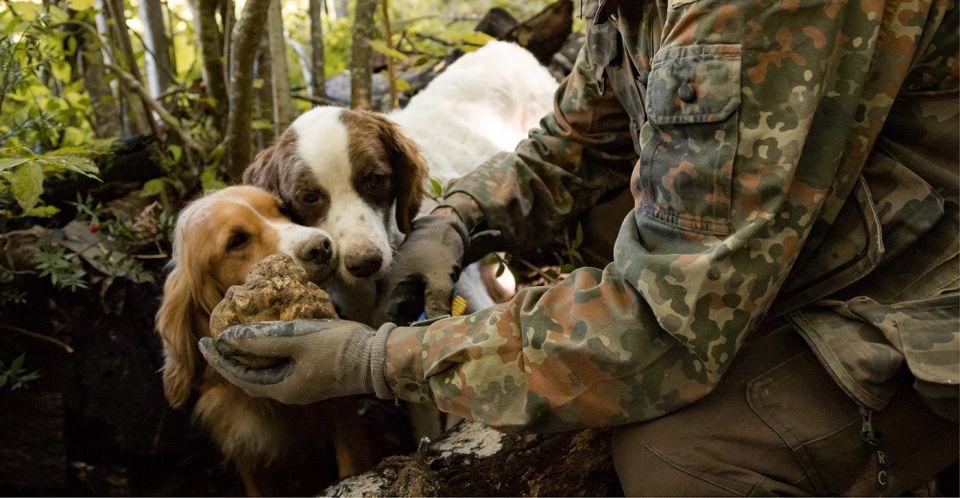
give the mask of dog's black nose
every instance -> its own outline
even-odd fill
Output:
[[[317,264],[322,264],[328,262],[332,255],[332,246],[329,238],[321,234],[316,234],[307,240],[298,248],[297,253],[298,258],[306,262]]]
[[[368,247],[358,251],[347,254],[343,260],[347,269],[353,276],[360,278],[368,277],[374,274],[381,268],[383,261],[380,251],[372,247]]]

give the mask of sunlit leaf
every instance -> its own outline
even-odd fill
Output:
[[[71,78],[72,69],[69,63],[65,61],[59,61],[51,64],[51,70],[54,76],[59,80],[65,82],[69,82]]]
[[[42,167],[35,160],[24,164],[19,167],[9,175],[4,175],[10,182],[10,187],[15,199],[23,210],[27,210],[36,206],[43,191],[43,181],[44,179]]]
[[[26,21],[30,22],[35,21],[42,12],[42,7],[40,3],[24,2],[9,2],[8,5],[19,17]]]
[[[200,177],[201,183],[205,191],[215,190],[223,188],[227,186],[217,175],[216,168],[211,167],[204,170]]]
[[[65,128],[62,145],[66,145],[73,146],[82,144],[84,140],[85,136],[83,131],[79,128],[71,126]]]
[[[380,53],[389,57],[405,61],[407,60],[407,56],[386,44],[386,42],[382,40],[370,40],[370,47],[374,50]]]
[[[179,162],[182,156],[182,147],[175,144],[170,144],[167,148],[171,155],[172,160],[175,162]]]
[[[67,4],[69,8],[78,11],[84,11],[94,6],[95,0],[67,0]]]
[[[272,122],[268,120],[264,119],[258,119],[251,122],[251,128],[254,130],[265,130],[272,129],[274,126]]]
[[[51,20],[55,23],[61,23],[65,22],[69,20],[69,16],[66,11],[60,8],[55,5],[48,5],[49,12]]]
[[[61,210],[55,206],[49,205],[43,205],[24,210],[24,215],[26,216],[33,217],[48,218],[58,213]]]
[[[399,78],[395,80],[397,90],[401,92],[405,92],[410,90],[411,88],[410,84],[405,80],[401,78]]]
[[[0,171],[8,170],[25,163],[30,160],[27,158],[0,158]]]
[[[145,197],[153,195],[158,195],[162,193],[165,189],[165,184],[167,183],[167,179],[163,177],[159,177],[145,182],[141,190],[140,196]]]

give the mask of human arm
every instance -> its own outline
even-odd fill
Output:
[[[443,410],[500,427],[544,431],[641,421],[673,411],[709,393],[720,379],[747,336],[763,320],[815,225],[829,226],[859,180],[859,172],[893,102],[929,13],[902,5],[850,5],[827,17],[817,5],[788,10],[732,1],[722,20],[699,9],[696,1],[670,11],[657,54],[645,54],[653,60],[647,84],[647,121],[640,133],[643,150],[632,184],[637,207],[622,224],[613,264],[602,270],[581,268],[556,287],[525,289],[507,304],[466,317],[452,318],[390,335],[387,347],[387,379],[402,399],[434,402]],[[691,76],[702,99],[688,104],[677,99],[678,88]],[[511,171],[489,173],[490,178],[510,178]],[[631,17],[620,11],[621,26]],[[898,25],[905,18],[911,27]]]

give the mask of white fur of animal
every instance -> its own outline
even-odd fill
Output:
[[[260,153],[244,175],[244,181],[272,191],[284,201],[287,212],[296,222],[324,229],[333,240],[333,278],[318,283],[329,291],[342,316],[363,321],[381,296],[375,283],[388,273],[395,252],[415,217],[429,212],[436,204],[424,195],[424,183],[429,176],[442,182],[464,175],[498,152],[511,151],[544,114],[550,111],[558,84],[527,50],[506,42],[491,42],[457,60],[408,103],[407,107],[387,115],[332,107],[319,107],[302,114],[272,146]],[[475,310],[494,304],[480,281],[478,267],[470,265],[457,285]]]

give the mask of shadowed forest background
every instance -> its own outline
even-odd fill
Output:
[[[584,35],[573,1],[311,0],[26,0],[0,3],[0,495],[240,495],[244,490],[231,465],[224,462],[207,436],[190,424],[189,410],[171,410],[164,400],[160,381],[161,343],[153,328],[177,210],[201,193],[237,182],[246,164],[300,113],[318,104],[388,111],[402,105],[460,55],[496,38],[514,41],[526,47],[560,79],[569,71]],[[535,481],[517,461],[471,472],[471,461],[445,462],[412,439],[403,406],[369,401],[358,415],[381,433],[383,454],[405,455],[386,460],[380,472],[406,475],[407,488],[393,488],[391,494],[603,494],[617,491],[605,441],[597,430],[572,435],[515,437],[509,440],[510,454],[570,479]],[[583,261],[577,251],[584,233],[574,225],[567,236],[529,255],[509,255],[505,261],[526,284],[554,281]],[[310,463],[328,484],[337,477],[332,459]],[[562,459],[577,454],[577,473],[566,471]],[[441,195],[443,186],[433,180],[430,195]]]

